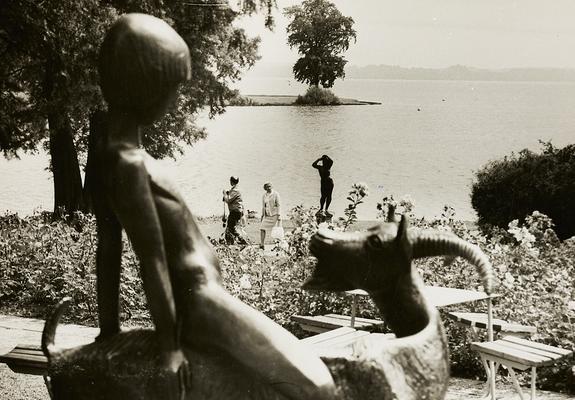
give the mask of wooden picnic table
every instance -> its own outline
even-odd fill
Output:
[[[371,330],[378,326],[383,325],[384,321],[373,319],[357,318],[358,298],[370,295],[362,289],[356,289],[343,292],[344,294],[352,297],[351,312],[349,316],[337,314],[329,314],[317,316],[310,316],[294,315],[291,319],[299,323],[302,329],[313,332],[320,333],[341,327],[348,327],[360,329]],[[471,302],[488,299],[490,297],[484,292],[480,292],[471,290],[432,286],[425,286],[425,291],[424,295],[431,304],[438,308],[456,304]]]
[[[488,299],[490,295],[484,292],[462,289],[434,286],[426,286],[424,288],[424,294],[427,300],[435,307],[439,308],[451,305],[471,302]],[[367,292],[361,289],[346,291],[345,293],[352,296],[370,296]],[[494,297],[498,297],[498,295],[491,295],[492,299]]]

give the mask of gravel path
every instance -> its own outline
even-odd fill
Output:
[[[42,378],[41,376],[37,376],[16,374],[3,364],[0,364],[0,399],[19,400],[50,400]],[[451,378],[450,384],[445,400],[457,400],[480,399],[482,398],[483,383],[479,381],[457,378]],[[498,383],[497,392],[497,400],[517,400],[518,398],[511,385],[507,384]],[[537,390],[537,400],[574,400],[573,396],[551,392]],[[528,389],[524,387],[524,395],[528,398]]]

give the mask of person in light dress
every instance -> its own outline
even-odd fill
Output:
[[[266,233],[271,230],[274,226],[281,224],[281,206],[280,197],[277,191],[274,190],[272,185],[270,182],[266,182],[263,187],[265,191],[262,198],[262,209],[260,231],[260,248],[264,248],[266,236]]]

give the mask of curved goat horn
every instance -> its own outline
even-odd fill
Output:
[[[52,356],[59,352],[59,351],[55,345],[55,334],[57,326],[62,315],[66,310],[71,302],[71,297],[66,297],[59,301],[48,317],[44,326],[41,343],[42,349],[46,357],[50,360]]]
[[[412,246],[413,258],[421,258],[435,256],[459,256],[465,259],[475,266],[480,276],[485,292],[490,294],[493,287],[493,274],[491,264],[487,257],[479,247],[463,240],[453,234],[447,232],[429,231],[412,231],[410,235],[410,241]]]

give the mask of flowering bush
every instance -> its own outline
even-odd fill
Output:
[[[378,211],[377,218],[387,221],[389,220],[391,214],[401,214],[413,219],[415,218],[413,211],[415,207],[415,203],[413,199],[408,195],[404,196],[400,201],[396,201],[392,195],[383,198],[382,202],[377,204],[377,209]]]
[[[445,206],[440,217],[431,220],[411,218],[412,226],[451,231],[463,239],[480,246],[492,262],[497,282],[496,292],[501,295],[495,304],[494,313],[496,317],[517,323],[536,326],[538,331],[533,340],[573,350],[575,343],[572,323],[575,319],[575,310],[569,307],[575,300],[575,238],[560,242],[553,232],[551,219],[536,211],[521,224],[513,223],[508,230],[494,229],[486,234],[479,231],[475,225],[456,220],[453,208]],[[16,215],[0,216],[0,297],[1,311],[43,317],[46,308],[65,296],[73,296],[74,310],[67,314],[75,322],[94,324],[96,320],[95,280],[94,262],[96,241],[95,223],[92,217],[78,214],[72,223],[50,221],[44,214],[21,219]],[[220,260],[224,285],[233,295],[262,312],[301,338],[305,333],[289,319],[293,314],[314,315],[329,313],[350,314],[350,300],[339,294],[303,291],[300,286],[310,274],[315,262],[308,249],[309,238],[318,230],[315,210],[299,206],[291,210],[290,216],[295,228],[286,234],[286,245],[271,255],[250,247],[216,245],[215,250]],[[124,247],[121,295],[122,318],[126,322],[150,322],[140,281],[139,270],[134,253],[126,240]],[[448,265],[435,258],[417,260],[416,264],[426,284],[480,290],[480,281],[474,268],[468,263],[459,259]],[[452,372],[457,375],[472,377],[483,376],[483,369],[476,354],[470,350],[468,332],[445,319],[450,347]],[[567,379],[572,361],[568,360],[538,371],[540,388],[568,391]],[[368,318],[380,318],[370,299],[362,299],[359,305],[359,315]],[[415,215],[414,202],[407,197],[393,205],[399,213]],[[355,185],[350,193],[350,203],[357,207],[367,192],[366,186]],[[328,229],[342,230],[350,228],[354,213],[349,212],[344,220],[327,225]],[[459,311],[484,311],[485,303],[470,303],[452,308]],[[381,203],[379,217],[384,219],[394,198],[390,196]]]
[[[420,228],[428,228],[451,231],[466,241],[480,246],[492,263],[497,283],[496,292],[501,296],[495,301],[494,314],[497,318],[521,324],[535,326],[538,330],[533,339],[544,343],[569,349],[575,348],[575,340],[572,323],[575,319],[575,313],[568,308],[569,302],[575,300],[575,239],[560,242],[552,229],[553,223],[550,218],[536,211],[526,218],[524,224],[512,223],[507,231],[495,228],[486,234],[479,231],[475,225],[455,220],[453,207],[445,206],[440,217],[432,220],[412,218],[412,224]],[[427,284],[467,289],[482,290],[475,270],[469,263],[460,259],[449,265],[444,265],[442,260],[430,258],[416,261],[416,265]],[[455,325],[445,319],[450,344],[452,373],[466,376],[483,376],[483,371],[476,355],[469,350],[466,330]],[[542,388],[575,391],[575,387],[566,388],[572,360],[566,360],[538,372],[538,383]],[[485,311],[485,304],[472,304],[453,306],[453,310],[475,312]],[[413,213],[414,209],[409,207],[409,212]]]
[[[51,220],[50,214],[44,213],[21,219],[15,214],[10,214],[0,217],[0,302],[3,312],[10,311],[32,316],[43,317],[46,311],[66,295],[72,298],[72,309],[68,314],[77,322],[95,324],[97,320],[95,261],[95,253],[97,241],[95,219],[91,216],[78,213],[66,223],[61,220]],[[140,281],[138,265],[134,254],[127,240],[125,239],[122,264],[123,270],[121,285],[121,304],[123,319],[149,318]]]
[[[346,230],[352,224],[357,221],[357,214],[356,210],[359,205],[363,203],[363,198],[368,195],[369,191],[367,184],[360,182],[352,185],[352,189],[348,194],[347,200],[350,202],[344,211],[345,219],[342,219],[338,225],[342,227],[343,230]]]

